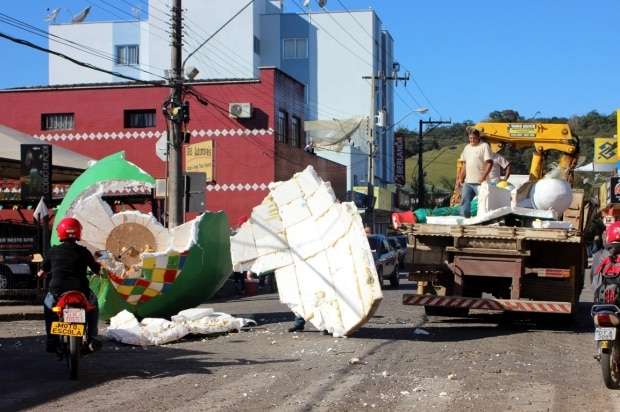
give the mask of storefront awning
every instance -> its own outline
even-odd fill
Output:
[[[0,178],[11,179],[19,179],[21,168],[21,144],[45,144],[40,140],[36,139],[27,134],[0,124],[0,167],[1,173]],[[95,160],[75,152],[56,145],[52,145],[52,183],[68,183],[72,181],[88,167],[90,161]]]

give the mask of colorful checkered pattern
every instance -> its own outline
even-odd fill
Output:
[[[169,291],[175,281],[180,274],[184,266],[188,253],[187,252],[179,254],[172,253],[164,255],[159,255],[145,256],[143,259],[143,265],[138,278],[122,278],[111,273],[108,273],[108,277],[118,293],[126,302],[133,305],[146,302],[153,298],[165,293]]]

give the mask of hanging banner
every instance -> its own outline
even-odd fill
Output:
[[[20,176],[21,194],[21,198],[23,202],[38,202],[42,196],[47,204],[51,205],[52,187],[52,146],[45,144],[21,144],[21,172]]]
[[[593,164],[611,164],[616,163],[617,159],[617,151],[618,143],[615,138],[594,138],[594,155]]]
[[[396,184],[403,185],[406,183],[405,174],[405,136],[402,134],[395,134],[394,139],[394,181]]]
[[[206,174],[206,181],[210,182],[214,180],[213,165],[213,140],[209,140],[186,146],[185,155],[185,172],[200,172]]]

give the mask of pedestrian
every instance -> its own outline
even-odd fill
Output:
[[[478,193],[480,184],[486,181],[493,166],[492,154],[488,143],[481,142],[480,133],[477,129],[470,129],[468,133],[469,142],[464,148],[459,160],[464,163],[457,178],[457,187],[461,187],[461,203],[460,214],[468,219],[471,215],[471,202]]]
[[[299,332],[304,330],[305,328],[305,324],[306,322],[304,318],[299,315],[296,314],[295,317],[294,322],[292,327],[288,329],[288,332]]]
[[[300,332],[304,331],[306,322],[305,319],[301,316],[295,313],[295,317],[294,322],[292,327],[287,330],[291,333],[296,332]],[[329,335],[329,332],[326,330],[322,330],[322,334],[325,335]]]

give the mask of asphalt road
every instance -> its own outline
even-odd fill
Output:
[[[321,410],[343,411],[364,409],[438,411],[484,410],[495,411],[620,411],[620,391],[609,391],[603,385],[599,365],[593,358],[592,325],[587,315],[588,304],[583,303],[577,323],[565,327],[553,318],[537,324],[525,321],[506,326],[498,315],[479,315],[469,319],[425,318],[422,308],[403,306],[400,301],[403,290],[388,290],[376,316],[353,336],[346,339],[336,339],[313,330],[295,334],[286,333],[294,318],[273,294],[207,305],[222,311],[256,318],[260,325],[252,330],[206,339],[192,339],[161,347],[137,348],[106,342],[103,351],[83,359],[80,381],[68,381],[65,364],[43,352],[42,321],[0,322],[0,410],[48,409],[103,411],[179,410],[184,411],[265,410],[288,411]],[[359,363],[350,364],[353,358],[359,358]],[[403,289],[413,287],[405,282]]]

